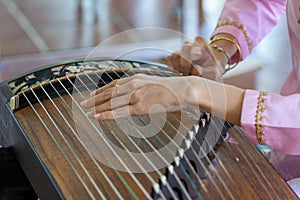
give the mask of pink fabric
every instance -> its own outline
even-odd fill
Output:
[[[242,127],[243,127],[245,134],[248,138],[249,140],[255,144],[258,144],[256,136],[255,122],[256,110],[258,100],[259,92],[252,90],[247,90],[245,94],[243,105],[243,110],[241,118]]]
[[[275,26],[285,9],[287,14],[287,21],[292,51],[292,57],[293,69],[287,78],[283,86],[280,94],[268,93],[267,100],[264,104],[266,108],[262,115],[265,117],[263,131],[265,132],[264,139],[265,143],[275,150],[272,157],[272,162],[286,180],[296,177],[300,177],[300,96],[299,92],[300,74],[300,24],[297,23],[300,18],[300,0],[249,0],[245,1],[241,0],[227,0],[219,21],[220,26],[213,32],[212,37],[216,34],[221,33],[228,33],[233,35],[238,41],[241,47],[243,59],[247,57],[250,52],[252,47],[254,48],[269,31]],[[255,125],[255,120],[259,91],[247,90],[244,99],[242,112],[241,123],[247,137],[255,144],[257,144]],[[274,47],[278,49],[283,47]]]
[[[295,77],[295,72],[292,70],[288,76],[288,77],[285,81],[281,89],[281,95],[285,96],[290,95],[295,93],[299,93],[298,90],[298,81],[296,75]]]
[[[249,0],[245,1],[241,0],[227,0],[225,4],[219,20],[217,24],[230,24],[226,26],[221,26],[214,31],[213,35],[220,33],[228,33],[234,35],[238,41],[241,47],[242,51],[242,58],[244,59],[249,55],[251,47],[249,44],[255,47],[262,39],[266,34],[270,32],[273,27],[277,24],[285,9],[285,0]]]
[[[300,155],[300,122],[299,124],[300,116],[300,94],[295,94],[287,96],[283,96],[278,94],[269,93],[266,99],[268,100],[264,103],[266,110],[262,114],[266,119],[262,122],[264,126],[263,131],[267,134],[263,137],[266,144],[278,150],[283,153],[298,155]],[[259,93],[258,91],[251,90],[247,90],[244,97],[242,117],[241,120],[245,133],[250,140],[256,144],[257,144],[256,134],[255,127],[256,122],[255,121],[256,111]],[[297,110],[298,112],[298,118],[297,115]]]

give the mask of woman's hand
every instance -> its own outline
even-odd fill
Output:
[[[239,125],[244,95],[245,90],[233,86],[220,83],[199,77],[194,76],[164,77],[159,77],[139,74],[130,77],[112,81],[111,83],[92,92],[89,98],[81,103],[82,107],[89,109],[88,116],[92,117],[98,120],[114,119],[134,115],[142,115],[154,113],[177,111],[192,106],[203,111],[209,112],[232,123]]]
[[[181,52],[174,53],[171,55],[165,58],[167,64],[170,68],[175,70],[185,75],[194,75],[204,77],[212,80],[221,81],[224,73],[224,67],[227,61],[224,61],[224,55],[219,55],[221,58],[217,58],[212,48],[208,46],[203,38],[198,36],[192,44],[187,43],[182,46]]]
[[[199,87],[199,82],[201,78],[191,76],[187,77],[159,77],[139,74],[131,77],[114,80],[109,84],[92,92],[90,98],[82,102],[81,105],[85,108],[92,109],[88,113],[89,116],[100,120],[113,119],[133,115],[142,115],[152,113],[175,111],[195,104],[198,107],[200,97],[199,97],[201,89]]]

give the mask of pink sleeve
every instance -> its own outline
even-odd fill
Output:
[[[216,34],[221,33],[227,33],[233,35],[237,40],[241,47],[242,53],[242,58],[244,59],[250,54],[252,50],[272,28],[276,25],[283,13],[285,9],[286,5],[286,0],[227,0],[225,4],[217,25],[216,30],[213,32],[212,37]]]
[[[246,90],[243,105],[241,120],[242,127],[247,137],[255,144],[265,144],[284,153],[291,154],[300,154],[300,94],[295,94],[287,96],[282,96],[278,94],[261,92],[252,90]]]

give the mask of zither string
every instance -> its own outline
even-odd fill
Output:
[[[32,109],[36,115],[39,119],[42,124],[47,131],[49,135],[53,141],[56,145],[63,155],[65,159],[68,163],[78,178],[80,182],[81,182],[85,189],[88,193],[92,199],[96,199],[88,187],[82,179],[76,169],[73,165],[72,163],[65,153],[62,148],[56,140],[52,135],[51,132],[48,127],[45,123],[44,121],[36,110],[33,106],[30,101],[26,95],[23,91],[21,91],[24,96]],[[82,167],[84,167],[83,165],[77,156],[75,155],[76,160],[78,160],[78,161]],[[102,199],[105,199],[103,194],[100,191],[100,196],[104,198]],[[71,147],[67,144],[69,148]],[[34,91],[31,89],[30,87],[31,91]],[[41,105],[42,107],[44,106],[42,105]]]
[[[200,164],[201,164],[201,166],[204,170],[214,186],[220,195],[220,196],[223,200],[224,198],[220,189],[214,180],[209,172],[207,171],[206,167],[203,163],[199,157],[199,156],[193,147],[191,146],[190,148]],[[218,172],[216,172],[216,174],[219,179],[226,190],[230,196],[231,199],[235,199],[230,191],[226,185],[223,180],[220,176]],[[201,152],[201,153],[205,155],[206,153],[203,149],[201,145],[200,145],[197,140],[197,144],[199,144],[199,148]],[[213,167],[213,165],[208,156],[205,156],[205,158]],[[182,138],[187,139],[187,138],[182,135],[181,134]],[[193,139],[196,140],[196,138]],[[171,125],[173,126],[172,123]]]
[[[258,175],[256,171],[254,170],[253,166],[246,157],[244,153],[244,151],[248,154],[251,160],[254,161],[253,156],[251,155],[250,154],[247,149],[246,150],[243,146],[244,150],[245,151],[241,150],[240,144],[239,146],[238,144],[238,148],[240,152],[243,156],[251,170],[255,175],[261,184],[263,189],[265,189],[267,195],[268,194],[270,197],[270,191],[266,188],[265,184],[263,184],[261,179]],[[266,178],[265,176],[261,171],[260,167],[256,164],[255,165],[256,167],[265,181],[269,186],[275,195],[278,196],[274,190],[270,183]],[[224,143],[229,147],[230,150],[232,150],[227,142]],[[212,148],[212,152],[214,153],[215,156],[215,152]],[[226,169],[226,174],[230,175],[229,174]],[[224,141],[224,137],[221,135],[220,135],[223,139]],[[231,128],[232,128],[231,124],[230,127]],[[210,145],[208,141],[207,144],[209,144]],[[217,125],[216,128],[218,128]],[[230,179],[232,180],[231,177]],[[239,137],[241,137],[240,135]],[[254,163],[256,162],[252,162]],[[221,164],[221,161],[220,162]]]
[[[71,150],[71,152],[74,152],[67,141],[66,140],[59,129],[50,115],[47,111],[46,109],[37,96],[32,88],[30,88],[32,92],[35,96],[39,103],[42,107],[45,112],[61,135],[67,144],[67,145]],[[60,150],[62,149],[59,145],[58,143],[52,135],[50,131],[45,123],[41,118],[37,112],[34,108],[24,92],[22,92],[28,102],[29,103],[43,125],[48,132],[49,135],[55,143],[59,148]],[[133,192],[131,188],[130,187],[129,189],[127,184],[125,184],[136,200],[137,199],[138,199],[136,195]],[[87,190],[91,196],[94,200],[94,198],[91,193],[89,189],[90,188],[87,188],[86,184],[82,182]],[[63,153],[63,154],[72,168],[75,169],[74,167],[67,158],[64,152]],[[80,162],[80,161],[76,154],[75,157],[78,162]],[[79,174],[76,171],[76,174],[81,181],[81,177],[77,175]],[[148,193],[144,191],[144,193],[150,197]],[[84,167],[82,163],[79,164],[83,167]],[[85,169],[84,171],[86,171]],[[102,194],[101,196],[103,196]]]
[[[128,135],[127,133],[123,134],[128,138],[135,147],[142,153],[142,151],[132,140]],[[174,193],[172,189],[168,183],[166,183],[166,185],[170,193],[173,197],[174,198],[176,198]],[[112,133],[114,136],[119,142],[122,146],[126,148],[127,152],[128,150],[125,146],[120,140],[114,133]],[[151,166],[155,166],[154,165],[145,155],[144,158],[148,161]],[[97,84],[86,74],[85,74],[93,83],[97,88]],[[85,85],[81,79],[80,77],[77,77],[80,81],[86,88],[88,90],[91,92]],[[159,154],[158,154],[161,159],[163,159],[166,164],[168,164],[168,162]],[[148,140],[144,140],[151,146],[151,148],[155,150],[151,143],[148,142]],[[159,170],[155,171],[158,173],[160,177],[164,177],[163,176]],[[186,190],[185,188],[182,184],[183,183],[179,182],[182,188],[182,190]],[[138,133],[142,136],[139,130],[137,129],[136,129]],[[105,84],[107,83],[103,80],[100,80]],[[73,87],[77,89],[76,86],[73,86]],[[186,195],[188,193],[185,191]],[[79,92],[78,89],[77,91]],[[135,161],[138,163],[136,160]],[[189,195],[188,197],[190,198]]]
[[[223,163],[218,157],[213,149],[213,148],[210,143],[210,142],[207,141],[206,137],[203,138],[207,145],[209,145],[210,149],[212,149],[212,151],[211,151],[218,162],[225,173],[228,177],[231,182],[233,183],[232,177],[231,176],[225,167]],[[204,153],[204,151],[201,145],[198,140],[195,140],[199,148],[201,149],[202,153]],[[213,164],[209,158],[207,157],[205,157],[208,162],[213,166]],[[188,131],[189,129],[183,122],[182,124]],[[172,118],[178,122],[179,123],[178,119],[176,118],[172,115]],[[222,136],[220,133],[220,138],[224,140],[223,134]],[[218,173],[218,177],[220,177],[219,173],[217,172],[215,173]],[[218,131],[221,133],[221,130]],[[156,75],[154,74],[152,73],[152,75]],[[218,128],[217,126],[214,127]],[[171,125],[173,126],[172,123]],[[193,150],[195,151],[194,148]]]
[[[193,152],[193,153],[198,160],[198,161],[206,172],[210,179],[213,183],[217,189],[219,192],[219,190],[215,182],[210,175],[210,174],[206,169],[206,168],[203,164],[194,148],[192,146],[191,148]],[[212,147],[208,141],[207,142],[205,136],[204,138],[204,139],[208,146],[209,145],[212,150],[213,153],[220,164],[223,168],[225,172],[229,177],[229,179],[233,182],[231,177],[226,169],[223,164],[215,154],[215,153]],[[216,174],[219,179],[227,191],[230,195],[232,197],[230,190],[227,187],[223,180],[220,176],[217,170],[216,173]],[[183,123],[180,122],[177,118],[172,115],[171,116],[172,118],[179,123],[182,124],[187,131],[187,132],[190,131],[188,127]],[[204,155],[206,154],[203,149],[198,140],[194,138],[196,143],[201,151]],[[210,160],[206,155],[205,158],[208,162],[210,164],[213,166],[212,162]],[[177,129],[171,123],[167,122],[175,131]],[[188,140],[188,138],[186,138],[186,136],[179,134],[184,138],[182,139]],[[160,72],[157,73],[161,75],[162,76],[164,76],[165,75]],[[154,73],[150,71],[151,74],[155,76],[155,74]],[[123,72],[126,73],[126,72],[127,71]],[[168,76],[167,74],[166,76]]]
[[[184,192],[187,198],[190,198],[190,194],[189,196],[188,194],[184,186],[183,186],[176,173],[174,172],[175,177],[176,175],[176,180],[177,178],[179,185],[183,188],[181,188]],[[143,153],[142,151],[135,143],[131,138],[131,137],[127,136],[130,134],[125,133],[123,129],[122,131],[126,134],[124,134],[138,150],[142,153]],[[157,153],[159,157],[163,160],[164,160],[165,164],[169,164],[161,154]],[[147,143],[152,149],[152,150],[156,150],[151,143],[147,140],[145,140]],[[154,167],[154,165],[145,155],[145,160],[146,158],[150,165]],[[136,129],[140,136],[143,136],[141,132],[137,129]],[[158,172],[160,177],[164,176],[164,174],[163,176],[159,170],[156,172]],[[98,85],[90,78],[90,79],[94,84],[96,86]],[[124,147],[123,143],[119,140],[119,143]],[[169,190],[171,190],[170,192],[174,193],[173,192],[169,185]],[[101,80],[102,82],[106,84],[104,80]],[[128,119],[127,121],[130,123],[131,123]],[[89,77],[87,74],[85,75]],[[115,137],[117,137],[114,133]]]
[[[47,110],[41,102],[33,90],[31,88],[31,90],[36,98],[39,102],[39,103],[42,107],[45,112],[53,124],[56,128],[66,144],[71,151],[72,152],[74,152],[72,148],[69,143],[63,135],[61,131],[56,124],[51,116],[48,112]],[[103,196],[102,192],[100,191],[92,178],[89,174],[84,166],[80,160],[75,153],[73,153],[76,159],[80,164],[81,166],[88,176],[91,182],[93,183],[94,187],[101,196]],[[129,189],[129,190],[132,194],[135,199],[138,199],[131,188],[128,188],[129,186],[127,186],[127,189]],[[51,100],[52,103],[56,106],[54,102]],[[92,196],[94,200],[96,198]],[[49,98],[48,94],[46,93],[48,97]],[[148,194],[147,192],[146,194]],[[116,193],[116,190],[115,191]]]
[[[60,84],[68,94],[69,96],[76,105],[84,115],[88,121],[92,124],[93,127],[98,133],[105,142],[107,146],[109,146],[117,158],[123,166],[128,172],[130,172],[129,168],[127,166],[123,161],[116,153],[111,147],[110,145],[102,135],[99,131],[98,129],[86,114],[86,113],[81,107],[79,104],[69,92],[65,87],[63,83],[58,79],[58,80]],[[128,185],[125,180],[119,173],[113,165],[108,157],[103,154],[102,155],[106,157],[104,158],[109,162],[111,166],[117,174],[118,176],[122,181],[126,188],[130,190],[133,196],[137,198],[132,189]],[[145,189],[141,184],[136,178],[135,176],[134,176],[130,173],[128,173],[135,182],[143,192],[145,196],[149,199],[152,197],[147,193],[147,192]],[[96,144],[93,144],[98,148],[99,152],[102,152]],[[68,108],[72,110],[69,105],[68,104]],[[75,114],[76,115],[77,114],[72,111],[74,115]],[[67,77],[70,82],[71,80]]]
[[[180,168],[183,172],[187,178],[189,182],[190,183],[200,199],[202,199],[203,198],[199,192],[198,191],[195,185],[191,179],[190,175],[186,173],[186,171],[180,162]],[[183,157],[187,162],[187,163],[192,170],[192,171],[197,178],[199,182],[203,187],[204,191],[208,192],[205,190],[205,186],[201,179],[199,179],[199,178],[193,167],[187,159],[185,155],[183,155]],[[172,152],[164,142],[155,134],[153,134],[157,140],[159,142],[167,148],[171,154],[175,157],[177,156],[175,152]],[[163,130],[163,132],[170,140],[170,141],[176,145],[178,150],[181,148],[166,134]],[[145,141],[150,145],[153,150],[155,150],[155,149],[151,143],[150,144],[148,140]],[[106,84],[104,80],[96,73],[100,80]],[[112,81],[113,79],[108,73],[104,72],[107,76],[109,76]],[[143,123],[144,123],[139,116],[138,119]],[[143,136],[141,132],[140,134],[140,131],[137,132],[141,135],[139,136]],[[163,157],[163,156],[159,154],[158,154],[162,159]],[[185,189],[185,187],[184,186],[180,186],[183,188],[181,189]],[[116,75],[120,77],[120,76],[113,71]],[[167,163],[169,162],[165,161],[166,164],[169,164]],[[174,171],[175,176],[177,176],[177,175]],[[178,180],[180,179],[176,177],[177,181]],[[127,76],[129,75],[125,72]],[[91,77],[90,80],[92,81]],[[87,73],[86,76],[88,76]],[[152,132],[154,131],[152,130],[151,130]],[[180,182],[178,183],[181,185],[180,183]],[[127,135],[126,133],[125,135]],[[176,129],[175,130],[176,132]]]
[[[80,141],[80,143],[93,162],[97,167],[97,168],[101,173],[104,177],[105,179],[111,187],[118,197],[118,198],[123,199],[123,198],[120,193],[116,188],[107,175],[102,169],[99,165],[94,158],[87,149],[87,148],[82,142],[78,136],[76,132],[73,128],[68,121],[61,112],[59,108],[57,106],[53,101],[46,91],[42,85],[41,83],[40,86],[51,102],[55,107],[58,112],[65,122],[67,123],[73,134],[76,138],[79,143]],[[50,83],[52,87],[55,91],[56,93],[68,108],[70,108],[69,107],[58,91],[56,89],[51,82]],[[88,173],[85,169],[86,173],[90,176],[88,176],[96,190],[100,193],[99,189],[93,179]],[[69,147],[68,141],[64,138],[63,134],[62,136]],[[73,153],[73,150],[72,151]]]
[[[250,167],[250,168],[254,173],[260,182],[263,188],[265,189],[268,194],[269,195],[268,191],[265,186],[262,182],[262,181],[257,174],[257,173],[253,168],[245,156],[242,156],[245,158],[247,162]],[[222,163],[218,158],[215,153],[215,152],[211,147],[212,151],[212,152],[218,160],[221,165],[223,168],[225,172],[229,178],[232,183],[233,181],[231,177],[226,169]],[[270,183],[263,174],[264,173],[259,173],[263,176],[263,178],[267,183],[270,187],[273,192],[275,190],[271,187]],[[220,176],[219,176],[218,172],[216,172],[220,180],[226,188],[228,188],[227,187]],[[255,165],[258,170],[259,171],[261,172],[261,168],[260,170],[259,166]],[[174,119],[178,121],[178,119],[173,116],[172,116]],[[212,165],[213,167],[213,165],[209,159],[207,159]],[[153,73],[151,71],[149,72],[153,74],[151,75],[156,75]],[[253,158],[250,154],[250,157],[253,161]],[[241,151],[239,145],[238,147],[240,151]],[[224,140],[224,137],[222,135],[221,136]],[[209,144],[211,143],[207,142],[208,145],[211,145]],[[277,197],[277,194],[275,192],[274,193]],[[160,72],[158,73],[162,75],[164,75],[160,73]],[[200,149],[203,151],[203,150],[201,147]],[[227,142],[226,145],[229,145]],[[240,153],[243,155],[243,152]],[[185,126],[185,124],[182,125]],[[217,125],[216,128],[218,128]],[[206,138],[203,139],[206,140]],[[232,149],[230,148],[229,148],[230,150]],[[228,189],[227,191],[229,191]],[[198,144],[198,141],[197,142]],[[249,155],[249,152],[248,153]]]
[[[195,156],[198,160],[202,167],[206,172],[206,173],[212,182],[213,184],[216,188],[222,198],[223,198],[223,196],[219,188],[216,184],[212,177],[211,177],[209,172],[207,170],[203,163],[200,159],[198,155],[192,146],[189,148],[191,148]],[[223,183],[223,185],[227,191],[229,195],[230,195],[232,199],[233,197],[230,191],[224,183],[222,179],[220,179],[221,183]],[[174,126],[168,121],[166,122],[175,130],[176,130]],[[163,129],[164,134],[172,141],[171,139],[165,131]],[[203,150],[201,145],[197,142],[201,150],[202,150],[202,153],[204,153],[204,150]],[[184,154],[184,157],[189,165],[190,163],[188,159]],[[176,118],[172,115],[171,114],[172,118],[173,118],[180,123],[177,118]],[[185,123],[182,123],[185,127],[187,131],[191,131],[183,124]],[[194,171],[195,176],[198,178],[198,174]],[[114,70],[113,72],[120,78],[121,78]],[[180,133],[180,135],[183,139],[188,139],[181,135]],[[207,156],[206,159],[210,162],[211,164],[211,162]],[[176,144],[174,143],[178,148],[179,149],[180,147]],[[200,178],[199,180],[200,184],[202,181]],[[192,170],[195,169],[191,166],[190,166]],[[129,76],[126,72],[126,71],[123,72]],[[163,76],[165,75],[160,73],[161,76]],[[201,185],[205,187],[204,183],[203,185],[202,183]],[[221,177],[219,176],[218,176],[219,178]],[[153,72],[152,74],[154,75]],[[101,81],[103,81],[102,79]],[[109,77],[109,74],[108,75]],[[217,173],[218,175],[218,172]]]
[[[177,117],[176,119],[172,114],[172,118],[173,116],[177,121]],[[242,149],[241,151],[240,149],[241,153],[243,153]],[[244,154],[243,156],[246,158]],[[260,169],[258,165],[257,167]],[[252,170],[254,170],[253,168]],[[62,83],[61,82],[61,84],[62,84]],[[67,90],[66,89],[66,91],[67,91]],[[24,96],[25,96],[25,95],[24,94]],[[28,102],[28,99],[27,100]],[[30,104],[30,101],[29,102]],[[80,107],[80,106],[79,105],[79,107]],[[40,117],[39,116],[39,118],[40,118]],[[198,141],[197,140],[197,142],[198,142]],[[209,143],[208,142],[208,144],[209,144]],[[200,144],[199,143],[199,145],[200,145]],[[227,145],[228,145],[228,144],[227,143]],[[194,150],[194,149],[193,148],[193,150]],[[213,152],[214,152],[214,151],[213,150]],[[249,153],[248,152],[248,154],[249,154]]]
[[[250,169],[254,172],[256,176],[263,186],[263,187],[267,192],[267,190],[264,186],[261,181],[262,181],[254,170],[252,166],[247,159],[243,153],[244,152],[240,149],[239,145],[238,148],[241,152],[243,156],[247,161],[249,166],[250,166]],[[269,186],[270,186],[270,184],[268,180],[267,181],[265,177],[263,177]],[[259,167],[259,166],[256,165],[256,168],[260,171],[261,171]],[[252,157],[252,161],[253,159],[252,155],[251,155],[248,153],[250,152],[245,152],[247,153],[251,156],[249,157]],[[226,142],[225,142],[228,147],[230,145]],[[214,150],[211,152],[215,153]],[[221,137],[224,139],[222,135]],[[259,174],[263,175],[262,173]],[[230,147],[229,149],[231,149]],[[271,186],[270,188],[272,188]]]
[[[193,166],[192,167],[188,159],[188,157],[187,159],[184,153],[183,157],[187,162],[188,163],[190,168],[191,168],[193,173],[198,180],[201,185],[206,192],[208,191],[204,188],[206,188],[202,180],[200,179],[199,178],[198,174],[195,172]],[[167,138],[168,137],[172,143],[174,143],[177,147],[177,149],[180,149],[180,147],[175,143],[174,142],[168,135],[164,130],[163,132]],[[196,192],[196,188],[193,182],[192,181],[188,181],[191,183],[193,187]],[[176,132],[176,130],[168,120],[167,123],[175,130]],[[206,169],[203,164],[201,160],[200,162],[204,170],[206,170]],[[166,146],[166,144],[164,144],[158,137],[158,141],[162,144]],[[120,78],[121,78],[114,70],[113,72]],[[108,73],[107,75],[111,78],[109,79],[113,80],[113,79]],[[99,75],[98,77],[102,80],[100,81],[104,82],[104,81]],[[175,152],[171,152],[174,156],[174,157],[176,156]],[[189,175],[186,175],[188,179],[189,180],[191,180],[190,179]],[[182,171],[185,172],[185,168],[184,170],[180,165]],[[129,76],[126,72],[125,70],[124,73],[128,76]],[[139,117],[138,119],[143,123],[143,122]],[[220,193],[221,194],[220,190],[216,190]],[[154,134],[156,137],[157,139],[157,136],[158,135]],[[174,118],[175,118],[172,114],[171,116]],[[212,178],[211,181],[213,181],[214,182]],[[188,129],[185,130],[189,131]],[[152,132],[154,131],[152,130],[151,130]],[[180,136],[182,136],[181,133]],[[181,165],[181,163],[179,164]],[[209,174],[208,172],[207,174]],[[197,157],[198,159],[198,156]]]
[[[165,131],[163,131],[164,133],[170,140],[171,141],[176,145],[179,150],[180,147],[175,143],[174,143],[168,135],[168,134],[165,133]],[[190,165],[191,169],[194,170],[194,169],[190,164],[189,160],[187,159],[185,155],[184,156],[184,157],[189,165]],[[106,84],[105,82],[102,78],[98,76],[101,80],[103,82]],[[193,171],[197,178],[198,178],[198,176],[195,171]],[[200,182],[203,180],[199,179],[199,183]],[[162,141],[160,140],[158,141],[162,143]],[[111,79],[112,81],[113,79],[111,77],[110,77]],[[89,79],[92,81],[93,81],[91,78]],[[167,145],[165,144],[163,143],[163,145]],[[202,184],[202,186],[206,186],[204,185]],[[87,73],[86,76],[88,76]],[[109,76],[111,75],[107,74]],[[117,72],[116,74],[118,75]],[[174,154],[173,151],[172,153]],[[175,128],[174,130],[176,130]],[[126,133],[125,135],[127,135]],[[114,72],[115,74],[115,71]],[[153,148],[154,150],[154,147]]]

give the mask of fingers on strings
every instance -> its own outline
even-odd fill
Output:
[[[138,95],[139,88],[151,81],[147,81],[150,77],[143,75],[134,75],[134,76],[117,80],[115,80],[108,84],[90,93],[90,97],[87,99],[81,102],[81,106],[87,109],[89,109],[86,114],[90,117],[95,118],[100,120],[103,119],[113,119],[122,117],[127,116],[133,114],[130,110],[137,103],[138,99],[137,95]]]

